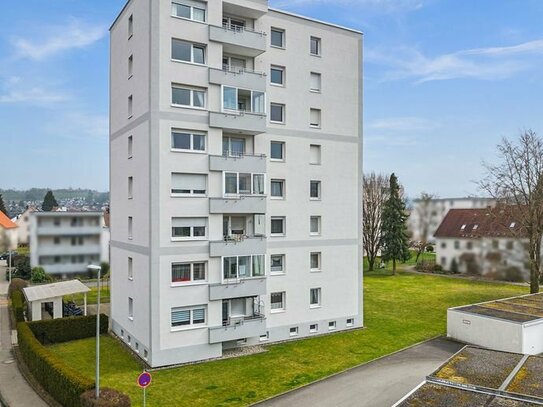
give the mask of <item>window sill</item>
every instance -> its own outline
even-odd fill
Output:
[[[206,154],[208,153],[204,150],[199,150],[181,149],[171,148],[170,150],[171,152],[180,153],[187,153],[202,154]]]
[[[320,90],[314,89],[310,89],[310,92],[313,93],[321,94],[323,92]]]
[[[270,272],[270,276],[282,276],[286,275],[286,272],[284,271],[280,272]]]
[[[170,328],[170,332],[174,333],[175,332],[187,331],[192,330],[202,329],[207,328],[207,325],[203,324],[205,325],[192,326],[180,327],[172,327]]]
[[[270,82],[270,86],[278,87],[283,88],[285,88],[285,84],[274,83]]]
[[[133,157],[133,155],[131,155],[127,157],[129,158],[127,159],[132,159]]]
[[[128,317],[128,320],[133,321],[134,319],[134,317]]]
[[[204,22],[201,21],[188,18],[175,15],[171,14],[170,16],[173,18],[181,20],[188,21],[200,24],[207,25],[208,25],[207,22],[204,21]]]
[[[273,314],[285,313],[287,311],[284,309],[278,309],[276,310],[270,310],[270,313]]]
[[[132,119],[133,117],[133,115],[129,115],[127,119],[128,120]]]
[[[173,59],[175,58],[171,58],[170,61],[172,62],[186,64],[198,66],[203,67],[207,67],[207,64],[204,63],[204,64],[188,61]]]
[[[127,80],[130,80],[133,76],[133,74],[132,74],[128,76]]]
[[[284,237],[287,235],[285,234],[275,234],[271,233],[270,236],[273,237]]]
[[[310,125],[309,127],[312,129],[321,129],[321,126],[317,125]]]
[[[131,34],[129,35],[127,40],[130,40],[133,36],[133,34]]]
[[[322,269],[310,269],[310,272],[313,273],[318,273],[322,272]]]
[[[197,282],[192,281],[184,282],[172,282],[171,285],[172,288],[180,287],[193,286],[198,286],[207,285],[208,283],[206,279],[205,281]]]
[[[274,121],[270,120],[270,124],[284,125],[283,126],[287,124],[283,121],[284,122]]]
[[[171,103],[170,106],[176,108],[183,108],[187,109],[203,111],[207,111],[207,108],[203,107],[192,106],[186,105],[182,105]]]
[[[316,330],[310,330],[309,333],[312,334],[318,333],[318,331]]]
[[[320,305],[310,305],[310,309],[317,309],[323,307]]]
[[[178,194],[172,193],[171,192],[170,197],[175,198],[207,198],[207,194]]]
[[[336,330],[336,327],[329,327],[328,329],[329,331],[333,331]]]
[[[284,159],[270,158],[270,161],[273,162],[285,162],[285,160]]]
[[[128,278],[129,281],[133,281],[134,280],[133,277],[128,277]]]
[[[310,56],[315,57],[322,58],[322,55],[320,54],[316,54],[310,53]]]
[[[271,200],[285,200],[285,197],[270,197]]]
[[[207,239],[207,237],[180,237],[182,238],[171,237],[171,241],[173,242],[186,241],[206,241]]]
[[[320,201],[323,199],[319,198],[314,198],[310,197],[310,201]]]
[[[310,233],[310,236],[313,237],[320,237],[321,235],[321,233]]]
[[[323,164],[319,163],[310,163],[310,165],[312,165],[319,166]]]
[[[129,241],[132,241],[133,239],[132,235],[131,237],[130,235],[128,238]]]
[[[284,46],[270,45],[270,48],[285,50],[286,48]]]

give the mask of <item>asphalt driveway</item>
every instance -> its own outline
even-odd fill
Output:
[[[264,402],[257,404],[258,407],[300,406],[321,407],[389,407],[399,400],[460,349],[464,345],[441,338],[438,338],[386,357],[355,368],[348,371]]]

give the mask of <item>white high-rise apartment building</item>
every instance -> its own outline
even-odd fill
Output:
[[[111,28],[111,113],[110,121],[111,209],[112,330],[153,367],[219,357],[225,348],[287,340],[362,327],[361,173],[362,169],[362,33],[269,8],[266,0],[129,0]]]

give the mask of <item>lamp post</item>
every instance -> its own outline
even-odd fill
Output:
[[[101,267],[96,265],[89,265],[88,268],[89,270],[96,271],[98,275],[97,282],[97,299],[96,322],[96,365],[95,369],[96,373],[95,382],[95,395],[97,401],[100,395],[99,380],[99,373],[100,351],[99,347],[100,331],[100,287],[101,271]]]

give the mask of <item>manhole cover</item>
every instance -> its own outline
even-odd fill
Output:
[[[14,359],[8,359],[3,362],[5,364],[10,364],[14,363]]]

